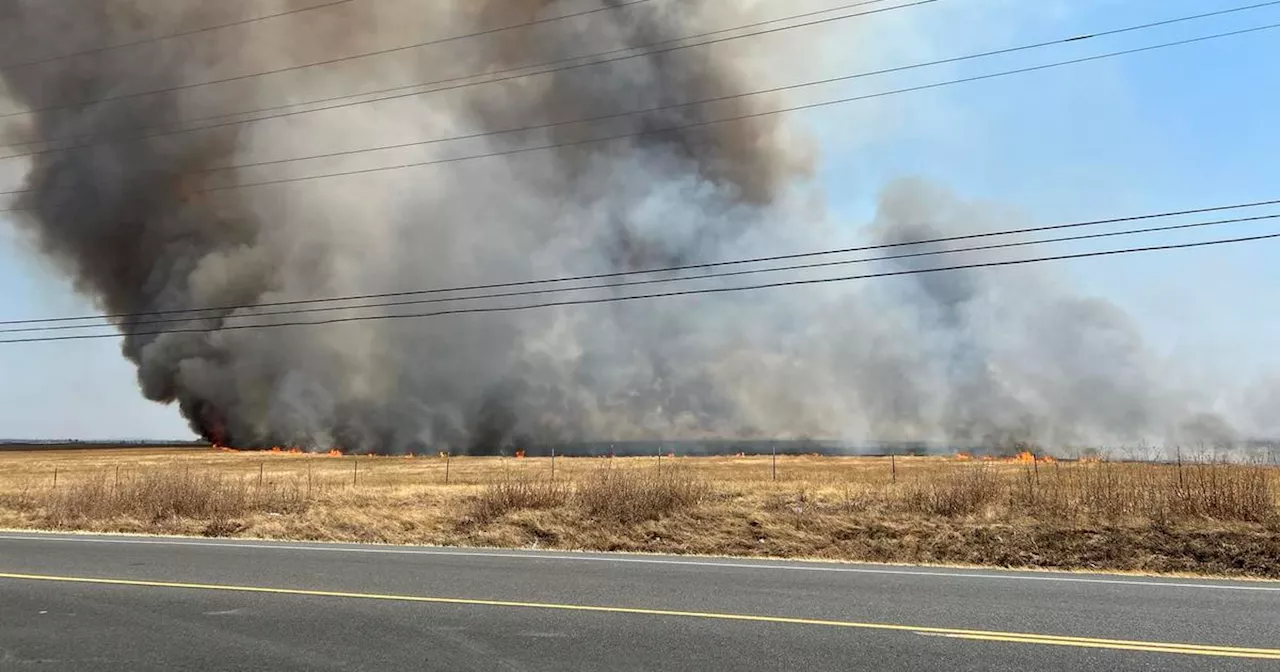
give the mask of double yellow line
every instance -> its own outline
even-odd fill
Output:
[[[0,573],[0,579],[137,587],[160,588],[389,601],[455,605],[688,618],[903,632],[968,640],[1129,651],[1221,657],[1280,660],[1280,649],[1238,647],[1094,638],[876,623],[709,612],[475,599],[229,585],[7,573]]]

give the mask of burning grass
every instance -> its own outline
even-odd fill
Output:
[[[208,451],[85,451],[49,453],[0,453],[0,527],[245,536],[291,539],[616,550],[1036,567],[1188,572],[1280,578],[1280,470],[1262,465],[1210,463],[1182,465],[925,458],[778,458],[776,477],[769,457],[581,459],[421,458],[412,459]]]

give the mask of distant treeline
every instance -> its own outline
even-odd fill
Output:
[[[206,442],[177,440],[169,441],[122,441],[118,440],[110,441],[43,440],[0,440],[0,451],[45,450],[127,449],[150,448],[188,448],[192,449],[209,448],[210,444]]]

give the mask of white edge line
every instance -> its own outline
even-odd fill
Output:
[[[882,568],[816,566],[785,564],[746,563],[733,562],[568,554],[524,553],[411,548],[367,548],[355,546],[311,546],[288,543],[229,542],[123,538],[45,536],[41,535],[0,535],[0,541],[33,541],[37,542],[175,546],[288,551],[487,558],[534,560],[551,560],[629,564],[642,564],[756,570],[776,570],[925,577],[1055,582],[1169,588],[1227,590],[1280,593],[1280,586],[1258,586],[1056,576],[1035,576],[1023,574],[994,574]]]

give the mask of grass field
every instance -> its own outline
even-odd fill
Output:
[[[371,542],[631,551],[1211,574],[1280,578],[1280,470],[1268,466],[1213,463],[1178,465],[1096,462],[981,461],[922,457],[895,458],[778,457],[775,468],[771,457],[607,458],[416,458],[328,456],[190,450],[0,451],[0,527]]]

